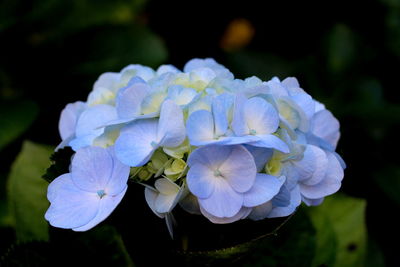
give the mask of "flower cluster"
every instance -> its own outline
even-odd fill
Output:
[[[281,81],[276,77],[267,82],[253,76],[244,80],[236,79],[230,71],[212,59],[194,59],[186,63],[183,72],[170,65],[163,65],[156,70],[140,65],[129,65],[120,72],[102,74],[96,82],[86,102],[69,103],[62,112],[59,125],[62,142],[58,147],[71,146],[76,153],[72,159],[70,172],[55,179],[48,188],[48,199],[52,203],[45,216],[52,226],[82,231],[92,228],[106,218],[116,207],[126,192],[128,178],[143,185],[145,198],[152,211],[161,218],[165,218],[171,233],[173,220],[172,211],[178,204],[190,214],[201,214],[214,223],[229,223],[246,218],[252,220],[288,216],[303,202],[307,205],[319,205],[325,197],[334,193],[340,188],[345,164],[335,150],[339,137],[339,122],[323,105],[315,100],[301,88],[294,77]]]

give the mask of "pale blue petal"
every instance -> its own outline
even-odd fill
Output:
[[[274,135],[265,135],[263,136],[258,136],[259,138],[259,140],[255,142],[250,143],[248,144],[254,146],[259,147],[272,148],[282,152],[284,153],[288,153],[290,152],[289,148],[286,143],[281,140],[281,139]]]
[[[261,205],[254,207],[251,212],[248,216],[249,219],[256,221],[265,219],[271,211],[273,207],[271,201],[269,201]]]
[[[293,165],[295,166],[296,170],[299,174],[299,182],[306,185],[314,185],[320,182],[325,177],[327,169],[328,163],[328,159],[326,153],[321,149],[315,146],[311,145],[307,145],[303,155],[303,158],[299,161],[293,161]]]
[[[168,93],[167,98],[172,100],[178,105],[182,107],[184,107],[189,104],[196,100],[199,95],[195,89],[191,88],[184,88],[183,86],[179,85],[173,85],[168,88]]]
[[[336,152],[332,152],[335,156],[339,162],[340,164],[343,169],[347,169],[345,168],[347,167],[345,162],[341,156],[337,153]]]
[[[52,226],[62,228],[69,229],[82,226],[90,222],[98,213],[100,199],[97,194],[81,190],[76,186],[68,176],[64,176],[60,179],[65,179],[60,187],[54,188],[58,191],[55,197],[50,197],[52,200],[50,208],[46,211],[45,217]]]
[[[252,209],[250,208],[242,207],[238,213],[231,217],[218,217],[214,216],[206,211],[204,208],[200,208],[202,214],[213,223],[216,224],[225,224],[230,223],[246,218],[250,213]]]
[[[249,133],[249,129],[246,122],[244,114],[244,107],[247,100],[245,96],[241,94],[237,94],[235,100],[234,106],[233,115],[231,126],[233,131],[237,136],[241,136],[248,135]]]
[[[294,77],[288,77],[282,81],[282,84],[288,88],[299,88],[300,86],[298,80]]]
[[[291,97],[294,102],[302,109],[306,116],[309,121],[313,116],[315,111],[315,103],[311,96],[306,93],[299,93],[297,94],[296,94]]]
[[[144,99],[148,94],[151,89],[147,84],[141,83],[135,83],[129,87],[121,89],[118,93],[116,100],[116,108],[118,115],[119,119],[131,119],[135,118],[141,114],[141,104]]]
[[[309,199],[305,197],[302,197],[302,201],[308,206],[317,206],[321,204],[324,200],[324,198],[316,199]]]
[[[71,177],[70,173],[67,173],[59,176],[50,183],[47,189],[47,199],[51,202],[55,200],[60,189],[61,188],[69,185],[71,181]]]
[[[161,107],[160,117],[158,126],[157,131],[157,137],[160,142],[160,146],[173,147],[179,146],[185,139],[186,133],[184,122],[182,109],[176,104],[171,100],[165,100]]]
[[[163,218],[165,217],[165,214],[161,214],[156,211],[155,206],[155,202],[158,195],[158,193],[155,189],[150,187],[146,187],[144,192],[145,194],[145,199],[148,205],[153,212],[153,213],[157,215],[158,217]]]
[[[101,104],[102,105],[98,105],[91,107],[87,108],[86,110],[82,112],[78,120],[76,128],[76,137],[80,137],[88,135],[93,135],[100,136],[104,132],[104,128],[98,128],[104,125],[108,122],[117,119],[116,111],[114,107],[109,105],[105,105]]]
[[[243,206],[248,207],[254,207],[262,204],[270,200],[279,193],[281,187],[283,182],[276,177],[270,175],[258,173],[255,180],[254,184],[249,191],[244,193],[244,199]]]
[[[323,139],[327,142],[335,149],[340,136],[339,127],[340,127],[339,122],[332,114],[329,110],[321,110],[315,114],[312,120],[311,129],[310,131],[316,136]]]
[[[191,145],[196,145],[203,144],[203,142],[208,142],[214,140],[214,121],[211,112],[204,110],[199,110],[192,113],[189,117],[186,123],[187,130],[187,134]]]
[[[202,68],[209,68],[213,70],[217,75],[219,77],[225,79],[233,79],[234,77],[232,73],[226,68],[222,65],[217,63],[214,59],[210,58],[202,59],[195,58],[186,63],[184,67],[184,72],[190,72],[197,69]]]
[[[253,185],[256,178],[256,167],[254,159],[250,152],[242,146],[238,145],[236,146],[232,146],[230,155],[218,169],[223,177],[224,177],[232,188],[237,192],[242,193],[248,191]]]
[[[213,114],[215,127],[214,130],[215,135],[220,136],[225,135],[228,129],[229,123],[228,116],[233,104],[233,96],[226,93],[220,95],[215,98],[214,99],[212,103],[212,112]]]
[[[78,101],[78,102],[67,104],[66,107],[62,110],[58,127],[59,128],[59,132],[62,139],[63,140],[70,138],[75,135],[75,131],[77,122],[80,115],[84,110],[86,108],[86,104],[84,102]]]
[[[116,85],[120,76],[120,74],[119,73],[111,72],[108,72],[101,74],[94,84],[93,89],[94,90],[100,87],[106,88],[111,90],[114,91],[117,89],[115,85]]]
[[[181,71],[174,66],[172,65],[161,65],[157,70],[156,72],[158,76],[160,76],[166,73],[180,73]]]
[[[77,137],[71,140],[68,145],[75,151],[78,151],[79,149],[87,147],[93,145],[94,140],[99,136],[96,134],[92,134],[90,135],[86,135],[81,137]]]
[[[132,77],[137,76],[138,76],[147,82],[148,81],[154,77],[155,73],[155,71],[149,67],[138,64],[132,64],[127,66],[120,71],[121,75],[120,82],[123,83],[127,84]]]
[[[270,159],[272,157],[273,151],[272,149],[267,148],[257,147],[249,145],[245,145],[245,147],[252,155],[255,161],[256,166],[257,168],[257,172],[261,172],[264,168],[266,164]]]
[[[111,214],[121,201],[125,194],[127,189],[127,185],[118,195],[114,196],[104,196],[100,201],[99,210],[96,216],[87,224],[80,227],[73,228],[74,231],[86,231],[94,227],[103,221]]]
[[[214,175],[212,170],[208,167],[200,163],[196,163],[191,166],[187,174],[187,181],[188,187],[191,193],[198,197],[207,198],[213,193],[215,185],[215,180],[218,179]]]
[[[99,190],[104,190],[109,181],[110,180],[113,168],[113,160],[111,155],[106,149],[98,147],[87,147],[77,151],[72,160],[71,167],[71,176],[73,181],[76,186],[82,190],[95,193]]]
[[[209,213],[214,216],[219,217],[231,217],[238,213],[241,208],[243,204],[243,195],[235,192],[231,187],[228,182],[224,179],[214,179],[214,190],[211,195],[207,198],[199,198],[199,203],[202,208]]]
[[[274,207],[271,211],[267,216],[268,218],[285,217],[291,215],[297,208],[301,203],[301,197],[299,188],[297,185],[291,192],[290,199],[290,203],[288,206],[282,207]]]
[[[129,166],[134,167],[142,166],[147,163],[153,153],[158,146],[157,134],[157,130],[158,120],[154,119],[148,119],[144,120],[136,121],[122,129],[120,135],[115,143],[115,153],[118,159],[123,163]]]
[[[107,194],[114,196],[119,194],[124,190],[125,190],[129,176],[130,171],[130,167],[124,164],[118,160],[115,154],[114,148],[113,146],[108,148],[108,150],[113,160],[113,165],[111,177],[108,182],[107,186],[106,187]]]
[[[326,171],[326,175],[323,180],[319,183],[315,185],[310,186],[302,184],[300,186],[301,194],[305,197],[311,199],[318,199],[332,194],[336,192],[340,189],[341,184],[344,174],[343,170],[339,162],[335,156],[331,153],[327,152],[328,162],[327,170]]]
[[[291,196],[291,192],[286,185],[287,184],[283,184],[283,185],[280,189],[279,193],[272,199],[272,203],[274,207],[285,207],[289,205],[290,205]]]
[[[216,169],[220,167],[226,160],[232,152],[232,146],[227,146],[209,145],[211,146],[206,146],[195,149],[190,155],[186,163],[191,167],[195,164],[200,163],[206,166],[211,169]]]
[[[263,99],[259,97],[254,97],[248,100],[247,100],[244,106],[244,119],[251,132],[253,131],[255,132],[251,134],[260,135],[267,135],[275,132],[279,125],[279,118],[277,110],[269,103]]]

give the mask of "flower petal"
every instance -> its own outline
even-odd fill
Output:
[[[195,149],[190,155],[187,161],[188,166],[191,167],[196,163],[200,163],[206,166],[211,169],[218,169],[222,165],[232,152],[232,146],[228,146],[208,145],[210,146],[205,146]]]
[[[200,209],[202,214],[213,223],[218,224],[225,224],[230,223],[246,218],[250,213],[252,209],[250,208],[242,207],[238,213],[231,217],[218,217],[214,216],[206,211],[205,209],[201,208]]]
[[[286,143],[281,140],[281,139],[274,135],[263,135],[261,136],[256,136],[260,138],[259,139],[258,141],[249,143],[249,145],[255,146],[258,147],[271,148],[275,149],[284,153],[288,153],[290,152],[289,148]]]
[[[253,187],[248,191],[244,193],[244,199],[243,206],[248,207],[254,207],[262,204],[270,200],[279,193],[281,187],[285,179],[279,179],[276,177],[270,175],[258,173],[255,180]]]
[[[170,180],[166,178],[160,178],[155,181],[155,187],[161,194],[166,195],[173,195],[175,196],[178,192],[180,188],[179,186]]]
[[[165,217],[165,214],[161,214],[156,211],[155,204],[156,199],[158,195],[158,192],[153,188],[146,186],[145,189],[144,194],[145,192],[145,199],[148,205],[153,212],[153,213],[157,215],[158,217],[163,218]]]
[[[307,145],[303,155],[303,158],[299,161],[293,161],[293,164],[299,174],[299,182],[306,185],[314,185],[320,182],[325,176],[327,170],[328,160],[325,152],[321,149],[315,146],[311,145]]]
[[[188,137],[191,145],[202,145],[202,142],[206,142],[214,140],[214,120],[211,112],[204,110],[199,110],[192,113],[189,117],[186,123]]]
[[[252,155],[255,161],[256,166],[257,168],[257,172],[261,172],[264,168],[266,163],[269,161],[273,154],[273,150],[268,148],[257,147],[249,145],[245,145],[245,147]]]
[[[279,118],[277,110],[269,103],[265,100],[259,97],[254,97],[248,100],[247,100],[244,106],[244,118],[251,132],[253,129],[257,135],[265,135],[273,133],[276,131],[279,125]]]
[[[189,170],[187,174],[187,182],[190,192],[198,197],[204,198],[208,198],[213,193],[215,185],[215,179],[217,179],[213,174],[211,169],[205,165],[200,163],[195,163],[197,164],[192,165]]]
[[[273,207],[271,201],[269,201],[261,205],[254,207],[251,212],[248,216],[247,218],[248,218],[255,221],[261,220],[267,218],[268,215],[271,211]]]
[[[158,146],[157,139],[157,131],[158,119],[147,119],[145,120],[135,121],[121,130],[120,136],[118,138],[115,143],[115,153],[118,159],[123,163],[130,166],[135,167],[142,166],[147,163],[153,153]]]
[[[236,136],[241,136],[248,135],[249,133],[249,127],[248,127],[245,119],[244,110],[245,103],[247,102],[247,98],[243,95],[241,94],[237,94],[235,100],[233,114],[233,116],[231,125],[232,129]]]
[[[237,145],[230,147],[231,151],[230,155],[218,169],[223,177],[224,177],[232,188],[237,192],[243,193],[249,190],[253,185],[256,178],[256,167],[253,156],[250,153],[244,146]]]
[[[118,115],[119,119],[132,119],[140,115],[141,115],[141,104],[143,100],[148,94],[151,89],[147,84],[143,83],[135,83],[129,87],[123,88],[119,91],[116,100],[116,108]]]
[[[103,197],[100,201],[99,210],[96,216],[87,224],[80,227],[74,228],[72,229],[75,231],[86,231],[94,227],[106,219],[114,210],[121,201],[125,194],[127,189],[127,185],[118,195],[114,196],[107,196]]]
[[[75,131],[77,122],[80,115],[84,110],[86,106],[87,105],[83,102],[79,101],[78,102],[67,104],[66,107],[62,110],[58,127],[62,140],[64,140],[71,137],[75,135]]]
[[[301,203],[301,198],[300,191],[298,186],[295,186],[290,193],[290,203],[288,206],[282,207],[273,207],[272,211],[267,215],[268,218],[283,217],[288,216],[294,212]]]
[[[49,188],[49,190],[57,190],[56,195],[50,193],[52,200],[50,208],[46,211],[45,218],[52,226],[67,229],[79,227],[89,223],[98,213],[100,199],[96,194],[81,190],[75,185],[69,175],[64,175],[56,179],[63,179],[61,185],[53,188]]]
[[[105,149],[98,147],[87,147],[77,151],[72,160],[71,167],[71,177],[75,185],[82,190],[95,193],[99,190],[104,190],[109,181],[110,180],[113,168],[113,161],[112,157],[109,152]]]
[[[233,104],[233,96],[226,93],[224,93],[214,98],[213,102],[212,103],[212,111],[214,119],[215,129],[214,127],[214,132],[216,136],[220,136],[225,135],[228,129],[228,115],[229,111]]]
[[[225,179],[220,178],[218,179],[214,179],[214,190],[211,195],[207,198],[199,198],[199,203],[202,208],[209,213],[214,216],[219,217],[231,217],[238,213],[242,206],[243,202],[243,195],[234,191],[229,184]]]
[[[184,141],[186,136],[186,132],[183,117],[183,113],[181,108],[171,100],[167,99],[169,100],[165,100],[161,107],[160,117],[158,126],[157,135],[159,141],[161,146],[171,147],[175,147],[180,145]]]
[[[321,138],[327,142],[335,149],[340,136],[339,127],[340,127],[339,122],[332,114],[330,111],[325,109],[320,111],[315,114],[312,120],[311,124],[311,132],[316,136]]]
[[[108,150],[113,159],[113,167],[111,176],[106,187],[107,194],[114,196],[119,194],[124,190],[126,190],[127,183],[129,176],[130,171],[130,167],[124,164],[118,160],[115,154],[114,147],[109,147]]]
[[[327,166],[326,175],[321,182],[315,185],[308,185],[300,184],[301,194],[305,197],[311,199],[318,199],[332,194],[336,192],[340,189],[341,183],[342,178],[343,180],[344,173],[339,161],[337,159],[331,152],[327,152],[328,164]]]

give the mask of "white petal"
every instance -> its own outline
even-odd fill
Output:
[[[72,160],[71,167],[71,177],[75,185],[82,190],[95,193],[99,190],[104,190],[109,181],[110,180],[113,168],[113,161],[112,157],[109,152],[105,149],[98,147],[87,147],[77,151]]]
[[[117,157],[121,162],[125,164],[133,167],[142,166],[147,163],[150,158],[152,154],[158,146],[157,139],[157,130],[158,120],[154,119],[147,119],[145,120],[136,121],[122,129],[120,135],[115,143],[115,153]]]
[[[192,165],[189,170],[187,174],[187,182],[190,192],[198,197],[207,198],[212,194],[214,190],[216,177],[213,175],[213,171],[207,166],[200,163],[195,163],[197,164]]]
[[[200,208],[202,214],[213,223],[218,224],[225,224],[230,223],[246,218],[250,213],[252,209],[250,208],[242,207],[238,213],[231,217],[217,217],[212,215],[202,208]]]
[[[171,100],[165,100],[161,107],[160,117],[158,126],[157,135],[159,141],[161,141],[161,146],[171,147],[175,147],[180,145],[184,141],[186,136],[186,132],[183,117],[182,109],[176,104]]]
[[[171,212],[169,211],[173,208],[173,204],[175,200],[176,195],[168,195],[158,194],[158,195],[155,201],[155,211],[158,213],[164,213]]]
[[[232,146],[230,155],[218,169],[223,177],[224,177],[232,188],[237,192],[243,193],[249,190],[253,185],[256,178],[256,167],[255,162],[253,157],[247,149],[243,146],[238,145],[236,146]]]
[[[141,104],[144,98],[146,97],[150,90],[150,88],[147,84],[141,83],[136,83],[131,86],[126,88],[121,89],[118,93],[116,101],[116,108],[118,115],[120,119],[131,119],[136,117],[141,114]]]
[[[161,214],[156,211],[155,204],[156,199],[158,195],[158,193],[156,190],[149,187],[146,187],[144,192],[145,194],[145,199],[148,205],[153,212],[153,213],[157,215],[158,217],[163,218],[165,217],[165,214]]]
[[[172,195],[176,196],[180,188],[179,186],[167,178],[160,178],[155,181],[155,187],[161,194],[168,195]]]
[[[219,217],[231,217],[238,213],[242,206],[243,202],[243,195],[235,192],[228,183],[225,179],[220,178],[218,179],[214,179],[214,190],[211,195],[207,198],[199,198],[199,203],[202,208],[209,213],[214,216]]]
[[[214,138],[214,121],[211,112],[204,110],[199,110],[192,113],[189,117],[186,123],[187,128],[187,132],[189,140],[192,145],[196,145],[202,142],[212,141]]]
[[[279,118],[278,113],[274,107],[269,103],[263,99],[259,97],[255,97],[246,101],[244,108],[244,118],[251,132],[253,129],[257,135],[261,135],[274,133],[277,129],[279,125]]]
[[[198,203],[197,197],[190,193],[180,201],[179,204],[185,211],[191,214],[201,215],[200,209],[200,207]]]
[[[69,104],[67,104],[65,108],[62,110],[58,127],[59,127],[59,132],[61,136],[62,140],[64,140],[71,137],[75,135],[75,131],[77,122],[80,115],[84,110],[86,106],[86,104],[80,101],[77,102]]]
[[[280,180],[276,177],[270,175],[258,173],[256,179],[252,188],[244,194],[244,199],[243,206],[248,207],[254,207],[262,204],[270,200],[279,193],[279,192],[284,180]]]
[[[298,80],[294,77],[289,77],[285,79],[282,82],[282,84],[288,88],[294,88],[292,87],[296,88],[300,87]]]
[[[65,179],[62,184],[62,185],[56,188],[57,192],[54,198],[51,195],[52,200],[50,208],[46,211],[45,217],[52,226],[62,228],[69,229],[79,227],[84,225],[91,221],[97,214],[99,207],[100,198],[96,194],[81,190],[77,187],[75,185],[70,178],[64,176],[62,179]]]
[[[99,210],[96,216],[87,224],[73,229],[75,231],[86,231],[94,227],[106,219],[114,210],[121,201],[125,194],[127,189],[127,185],[118,195],[114,196],[107,196],[103,197],[100,201]]]

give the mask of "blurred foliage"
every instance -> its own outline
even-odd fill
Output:
[[[32,124],[38,113],[38,108],[36,104],[31,101],[24,100],[22,101],[16,101],[0,102],[0,124],[2,128],[0,132],[0,150],[9,143],[13,141],[24,132],[28,129],[28,127]]]
[[[72,156],[74,152],[73,151],[70,147],[65,147],[61,149],[59,149],[53,153],[50,157],[51,162],[52,162],[51,166],[47,168],[46,172],[44,173],[43,177],[46,181],[50,183],[51,182],[56,178],[61,175],[69,172],[69,168],[71,161]]]
[[[366,235],[365,214],[366,202],[362,199],[353,198],[339,194],[326,198],[323,205],[318,206],[308,210],[317,231],[317,245],[316,256],[313,262],[313,266],[322,266],[320,265],[342,267],[349,266],[364,266],[365,264],[367,233]]]
[[[49,164],[49,158],[52,152],[52,148],[27,141],[25,141],[21,151],[16,160],[12,166],[8,182],[8,197],[10,205],[10,212],[15,224],[16,236],[18,242],[26,242],[34,240],[48,240],[48,225],[44,218],[45,212],[49,205],[46,196],[48,183],[40,178]]]

